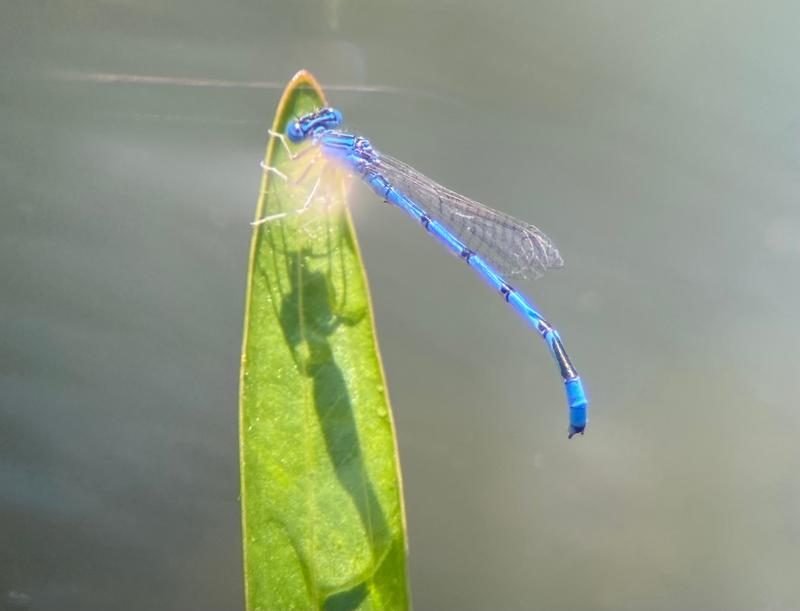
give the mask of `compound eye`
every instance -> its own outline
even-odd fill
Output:
[[[342,113],[338,110],[330,107],[320,109],[316,114],[314,122],[324,129],[333,129],[341,125],[343,121]]]
[[[299,142],[303,140],[305,136],[301,125],[299,121],[293,121],[288,125],[287,130],[287,135],[292,142]]]

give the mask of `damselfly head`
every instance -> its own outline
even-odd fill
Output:
[[[337,127],[342,124],[343,120],[341,112],[333,108],[327,107],[305,115],[291,122],[287,127],[287,134],[290,140],[294,142],[300,142],[312,136],[319,131],[329,130]]]

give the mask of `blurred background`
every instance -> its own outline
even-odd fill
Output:
[[[521,287],[560,330],[592,397],[592,420],[585,436],[567,442],[563,387],[544,344],[471,272],[399,213],[357,188],[352,207],[367,266],[397,426],[409,529],[411,586],[415,609],[673,610],[800,610],[800,478],[797,446],[800,322],[800,82],[797,2],[492,1],[324,2],[97,1],[4,0],[0,5],[0,609],[238,610],[243,606],[238,485],[237,390],[247,251],[268,128],[284,84],[301,67],[313,71],[353,130],[452,189],[537,224],[557,242],[567,266]]]

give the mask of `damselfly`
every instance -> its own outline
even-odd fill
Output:
[[[312,205],[328,163],[336,164],[357,175],[381,198],[405,211],[484,278],[501,296],[531,324],[546,342],[558,366],[565,386],[569,411],[569,437],[585,431],[588,404],[581,380],[567,354],[557,331],[522,294],[505,280],[504,276],[539,276],[548,269],[561,267],[563,262],[553,242],[537,228],[460,195],[438,184],[407,165],[374,149],[368,139],[337,130],[342,123],[342,114],[334,108],[324,108],[288,123],[286,134],[270,133],[281,141],[292,160],[311,154],[312,159],[302,176],[306,175],[311,166],[321,160],[326,164],[301,209],[273,214],[253,222],[258,224],[305,212]],[[294,143],[309,142],[309,147],[293,154],[286,137]],[[287,176],[275,168],[264,166],[267,170],[288,181]]]

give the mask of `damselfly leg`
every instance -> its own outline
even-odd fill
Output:
[[[312,170],[323,158],[318,146],[311,145],[297,153],[292,152],[284,135],[273,131],[269,130],[270,137],[277,139],[282,145],[289,159],[294,162],[304,157],[310,152],[314,153],[310,161],[297,177],[291,177],[276,167],[267,165],[262,161],[260,165],[265,172],[272,174],[287,184],[294,190],[304,185]],[[327,164],[324,164],[302,206],[294,210],[275,213],[253,221],[250,225],[255,226],[293,216],[303,214],[311,208],[327,170]]]

